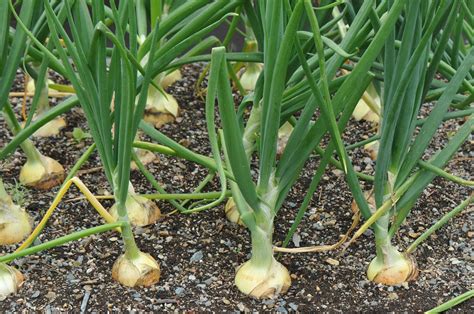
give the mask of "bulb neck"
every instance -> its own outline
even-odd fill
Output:
[[[273,229],[273,222],[266,225],[260,224],[251,230],[252,256],[250,261],[255,267],[264,268],[270,268],[274,260],[273,253],[272,235]]]
[[[46,77],[43,85],[41,88],[40,93],[40,97],[38,103],[37,111],[38,115],[41,115],[43,113],[47,112],[50,108],[48,94],[49,96],[49,91],[47,77]]]
[[[126,205],[127,201],[122,202],[116,198],[117,205],[118,221],[122,221],[126,223],[122,226],[122,231],[121,235],[124,243],[126,257],[131,260],[137,259],[140,255],[140,251],[135,241],[132,229],[128,215]],[[127,195],[127,199],[131,197],[130,195]]]

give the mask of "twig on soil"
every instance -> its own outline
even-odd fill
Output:
[[[290,248],[274,247],[274,252],[291,253],[301,253],[318,252],[322,252],[334,250],[340,247],[348,239],[350,234],[357,226],[360,221],[360,213],[358,209],[356,212],[354,212],[352,224],[346,233],[346,234],[342,235],[340,239],[337,243],[330,245],[312,246],[308,247],[294,248]]]
[[[101,166],[99,167],[98,167],[82,170],[78,171],[77,176],[80,176],[86,174],[94,173],[103,169],[103,167]]]

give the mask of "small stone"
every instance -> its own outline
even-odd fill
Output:
[[[55,293],[51,291],[46,294],[46,298],[51,301],[53,301],[56,297],[56,293]]]
[[[289,302],[289,306],[293,311],[297,311],[298,307],[298,305],[296,304],[291,302],[290,304]]]
[[[314,224],[313,223],[313,227],[317,228],[315,229],[319,231],[324,230],[324,228],[323,224],[319,221],[317,222]]]
[[[301,236],[297,233],[294,233],[292,239],[295,246],[296,247],[300,247]]]
[[[374,232],[370,229],[368,229],[362,233],[366,236],[371,236],[373,233]]]
[[[239,302],[237,305],[237,306],[239,310],[239,311],[244,312],[247,310],[247,309],[242,302]]]
[[[34,292],[31,296],[31,298],[37,298],[40,294],[40,290],[39,292],[38,290]]]
[[[184,294],[185,289],[182,287],[177,287],[175,290],[176,295],[180,296]]]
[[[196,277],[194,275],[190,275],[189,274],[188,279],[192,281],[196,280]]]
[[[326,261],[329,264],[335,266],[339,266],[340,262],[339,261],[332,258],[327,258]]]
[[[469,231],[468,233],[467,231],[467,235],[469,238],[473,238],[474,236],[474,231]]]
[[[229,305],[231,302],[227,299],[224,297],[223,299],[222,297],[222,302],[227,305]]]
[[[397,293],[393,292],[394,293],[389,293],[388,295],[388,299],[393,300],[397,300],[398,298],[398,297]]]
[[[262,303],[268,306],[273,306],[275,304],[275,300],[271,299],[265,299],[267,300],[263,300]]]
[[[197,262],[202,260],[203,256],[203,255],[202,251],[198,251],[194,253],[190,259],[190,262]]]
[[[325,225],[332,226],[336,224],[338,222],[334,219],[332,219],[327,221],[326,220]]]

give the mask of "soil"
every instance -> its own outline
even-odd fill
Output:
[[[167,214],[156,225],[135,229],[139,247],[156,258],[161,265],[162,277],[158,284],[149,288],[129,289],[111,280],[111,267],[122,251],[120,236],[113,232],[104,233],[14,261],[13,265],[26,275],[27,280],[19,292],[0,303],[1,311],[81,311],[94,312],[134,310],[143,311],[208,311],[347,312],[423,312],[474,287],[472,244],[474,213],[471,208],[464,211],[421,245],[414,254],[420,269],[419,279],[402,286],[388,287],[375,284],[366,280],[365,271],[375,252],[373,234],[369,230],[341,256],[339,250],[322,253],[283,254],[277,258],[290,270],[293,282],[287,294],[268,300],[257,300],[242,295],[233,284],[235,269],[250,257],[249,231],[226,220],[222,206],[193,215]],[[352,223],[351,194],[340,171],[329,167],[290,246],[309,246],[335,243]],[[204,116],[204,102],[191,92],[199,71],[199,66],[183,67],[183,79],[169,88],[181,106],[181,116],[175,123],[164,126],[161,131],[195,151],[206,155],[210,153]],[[395,240],[400,249],[406,248],[421,232],[467,197],[473,191],[437,177],[426,189]],[[72,187],[37,241],[43,242],[86,228],[99,225],[104,222],[85,200],[75,200],[81,193]],[[73,128],[78,127],[88,131],[81,109],[75,108],[65,116],[69,125],[56,137],[33,140],[41,152],[57,160],[68,170],[93,141],[89,138],[79,142],[72,137]],[[158,160],[147,167],[170,193],[191,192],[207,174],[207,169],[186,161],[160,155]],[[25,159],[23,153],[19,150],[3,162],[1,174],[17,201],[23,204],[37,224],[57,192],[58,187],[46,192],[15,187],[15,180]],[[275,222],[274,243],[281,244],[294,219],[319,160],[318,156],[313,156],[307,163],[300,178],[293,188]],[[111,192],[100,166],[99,157],[94,153],[79,176],[94,194],[103,195]],[[472,140],[465,143],[446,169],[455,175],[472,179]],[[352,121],[344,135],[346,143],[354,143],[374,134],[374,129],[369,123]],[[448,136],[459,127],[463,119],[445,122],[430,147],[428,154],[443,146]],[[357,169],[368,174],[373,174],[374,164],[362,148],[350,152]],[[136,171],[132,173],[132,182],[137,192],[145,194],[155,192],[143,176]],[[12,138],[5,128],[4,121],[0,119],[0,148]],[[454,308],[453,312],[474,312],[474,299]],[[157,201],[164,214],[174,210],[167,202]],[[21,104],[21,99],[11,99],[18,114]],[[0,247],[0,253],[12,252],[16,247]],[[213,182],[205,191],[218,190],[218,182]],[[22,90],[20,74],[14,89]],[[112,202],[104,199],[103,206],[110,207]],[[372,184],[365,182],[363,187],[368,191]],[[423,112],[430,109],[429,103]]]

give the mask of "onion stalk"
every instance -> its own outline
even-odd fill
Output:
[[[17,243],[26,238],[31,232],[31,219],[24,209],[13,203],[12,199],[6,192],[2,179],[0,177],[0,245],[9,245]]]
[[[283,154],[284,150],[293,130],[293,126],[289,122],[285,122],[278,131],[277,154],[277,159]],[[245,224],[242,220],[238,209],[232,197],[228,199],[228,200],[224,208],[225,214],[229,221],[240,225],[245,226]],[[253,140],[250,138],[254,135],[249,134],[253,128],[251,125],[253,119],[250,119],[247,125],[248,127],[246,133],[247,135],[243,137],[248,139],[244,144],[244,148],[246,144],[250,146],[245,148],[248,153],[251,154],[252,150],[252,146],[251,144]],[[254,116],[257,110],[253,111]]]
[[[44,80],[42,85],[40,89],[37,107],[32,119],[34,121],[41,117],[50,110],[49,99],[49,90],[48,85],[54,82],[48,78],[48,74],[46,71]],[[60,116],[58,116],[51,120],[35,132],[33,136],[40,137],[47,137],[54,136],[59,134],[60,130],[66,126],[66,122],[64,118]],[[27,84],[27,92],[34,94],[36,89],[35,82],[34,80],[30,79]],[[39,65],[33,62],[32,67],[38,75],[40,73],[39,69]]]
[[[23,283],[24,281],[24,276],[16,269],[3,263],[0,263],[0,301],[4,300],[10,295],[16,293]]]

